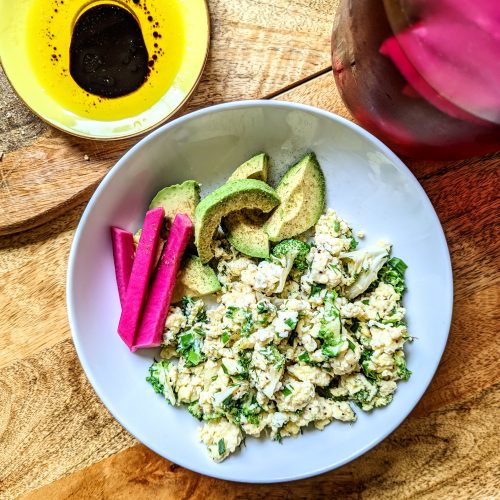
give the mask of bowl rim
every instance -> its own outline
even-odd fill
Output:
[[[183,467],[203,475],[229,481],[259,484],[268,484],[300,480],[322,474],[338,468],[354,460],[373,448],[395,431],[411,413],[429,387],[440,364],[448,340],[453,311],[453,275],[450,255],[444,231],[436,212],[425,191],[414,175],[395,153],[369,132],[345,118],[325,110],[313,106],[287,101],[257,100],[243,100],[215,105],[198,110],[171,121],[146,136],[123,155],[104,177],[86,206],[74,235],[68,259],[66,297],[69,323],[73,342],[81,365],[94,390],[102,402],[117,421],[139,441],[159,455]],[[337,122],[351,129],[376,145],[393,162],[402,170],[429,208],[434,220],[441,246],[445,249],[444,256],[447,265],[445,270],[447,285],[444,293],[447,306],[442,322],[446,327],[446,335],[434,346],[439,356],[434,368],[427,370],[425,375],[426,381],[415,395],[413,403],[404,409],[399,416],[382,435],[366,444],[350,455],[327,466],[299,474],[289,475],[283,474],[279,478],[268,479],[237,477],[226,474],[222,468],[219,473],[209,473],[184,461],[174,460],[158,449],[155,442],[145,439],[140,439],[123,423],[116,410],[112,401],[104,395],[92,374],[90,364],[84,355],[77,331],[74,311],[75,305],[72,298],[73,278],[76,260],[76,251],[86,222],[95,202],[120,169],[136,151],[169,129],[207,114],[230,109],[257,108],[255,107],[284,108],[312,113]]]

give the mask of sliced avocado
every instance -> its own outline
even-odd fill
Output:
[[[262,181],[251,179],[241,179],[228,182],[208,195],[197,206],[195,212],[195,241],[201,261],[206,264],[213,256],[213,237],[222,219],[230,213],[245,209],[258,209],[264,212],[270,212],[280,201],[274,190]]]
[[[261,211],[243,210],[243,211],[231,213],[224,219],[222,224],[228,240],[234,248],[246,255],[259,258],[269,258],[269,238],[262,228],[264,221]],[[240,179],[250,178],[267,181],[268,171],[268,162],[269,158],[267,154],[261,153],[253,157],[236,169],[228,181]]]
[[[229,178],[227,182],[242,179],[255,179],[267,182],[269,157],[265,152],[254,156],[237,168]]]
[[[200,186],[195,180],[188,180],[180,184],[173,185],[166,187],[157,193],[150,204],[149,209],[163,207],[165,211],[165,217],[171,222],[177,213],[184,213],[194,220],[195,209],[200,200]]]
[[[203,264],[198,256],[189,256],[178,275],[172,297],[172,303],[179,302],[185,296],[198,297],[214,293],[220,290],[221,286],[213,269],[209,266]]]
[[[270,240],[275,242],[291,238],[307,230],[316,224],[325,207],[325,193],[326,189],[324,176],[313,152],[309,153],[287,171],[278,184],[276,191],[281,200],[281,204],[270,216],[263,228],[268,235]]]
[[[222,222],[228,240],[233,247],[243,254],[253,257],[264,259],[269,258],[269,238],[262,228],[265,221],[262,217],[262,213],[257,214],[252,214],[252,219],[249,215],[250,211],[244,210],[242,211],[229,214]]]

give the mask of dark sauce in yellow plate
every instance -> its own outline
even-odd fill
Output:
[[[7,76],[20,96],[34,112],[58,128],[80,136],[104,139],[125,137],[142,133],[156,126],[177,111],[190,95],[199,80],[206,58],[209,41],[209,18],[205,0],[0,0],[0,60]]]
[[[133,116],[149,108],[161,99],[173,84],[187,50],[184,23],[180,13],[182,2],[161,0],[104,0],[91,1],[73,0],[33,0],[29,16],[28,52],[33,68],[45,90],[68,110],[76,114],[99,120],[115,120]]]
[[[128,10],[116,5],[103,4],[90,8],[81,15],[74,26],[70,48],[70,74],[77,84],[89,93],[110,98],[122,96],[134,91],[144,83],[149,73],[148,60],[148,53],[140,26],[135,18]]]

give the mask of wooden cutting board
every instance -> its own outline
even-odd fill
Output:
[[[212,28],[212,43],[209,57],[203,77],[191,100],[180,114],[213,104],[244,98],[259,98],[273,95],[304,79],[328,70],[330,63],[329,49],[332,20],[338,0],[275,0],[271,2],[263,0],[209,0]],[[80,201],[86,199],[109,169],[139,138],[107,142],[75,138],[52,128],[33,115],[17,97],[0,68],[0,235],[22,231],[40,224],[63,213]]]
[[[452,259],[455,287],[454,315],[448,344],[437,373],[428,390],[408,419],[382,443],[355,461],[323,475],[297,482],[265,485],[233,483],[199,475],[154,454],[121,427],[96,396],[80,366],[69,332],[65,302],[67,257],[74,233],[92,187],[129,145],[91,143],[56,134],[34,117],[8,92],[0,74],[0,150],[7,152],[0,164],[0,227],[20,230],[43,221],[29,205],[43,209],[46,219],[60,212],[61,216],[32,230],[0,238],[0,499],[24,498],[43,499],[219,499],[230,500],[333,499],[499,499],[500,484],[499,425],[500,391],[500,367],[498,331],[500,246],[498,233],[500,153],[457,162],[413,162],[409,165],[430,198],[444,227]],[[212,52],[205,76],[188,109],[227,100],[267,96],[313,105],[348,117],[329,73],[328,51],[331,19],[336,0],[209,0],[214,23]],[[67,161],[75,172],[73,187],[55,183]],[[33,164],[51,160],[42,178]],[[65,189],[76,194],[59,204]],[[14,171],[25,157],[24,173]],[[34,185],[31,190],[22,180],[25,174]]]
[[[417,407],[399,428],[375,448],[353,462],[328,473],[298,482],[265,485],[234,483],[201,476],[154,454],[121,427],[99,400],[81,369],[69,332],[64,298],[68,250],[85,203],[49,222],[30,231],[0,238],[0,423],[0,499],[25,498],[44,500],[85,499],[200,499],[204,500],[361,499],[429,499],[498,499],[500,462],[499,447],[500,369],[498,325],[498,313],[500,302],[498,264],[500,258],[498,230],[500,153],[463,161],[449,162],[413,162],[410,166],[433,203],[444,227],[452,259],[455,287],[454,315],[448,344],[436,376]],[[347,112],[331,83],[330,73],[296,86],[276,98],[314,105],[347,116]],[[419,367],[411,367],[417,377]]]

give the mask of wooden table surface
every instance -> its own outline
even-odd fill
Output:
[[[113,418],[98,399],[82,371],[70,337],[65,306],[65,285],[67,258],[74,231],[92,190],[73,186],[59,187],[73,192],[64,214],[38,227],[10,236],[0,237],[0,498],[30,497],[43,499],[74,498],[296,498],[500,498],[499,421],[499,278],[498,197],[500,153],[481,158],[455,162],[407,162],[427,192],[443,224],[451,252],[455,284],[454,316],[449,341],[441,364],[431,386],[409,418],[391,436],[361,458],[337,470],[312,479],[276,485],[254,485],[230,483],[198,475],[161,458],[136,441]],[[203,80],[184,112],[222,101],[246,98],[273,98],[311,104],[350,117],[336,91],[329,62],[329,35],[337,0],[210,0],[213,36],[212,49]],[[130,144],[110,147],[88,141],[79,144],[75,154],[74,140],[51,129],[27,112],[11,92],[0,73],[0,151],[4,152],[0,167],[0,184],[8,188],[10,175],[15,178],[17,159],[36,161],[37,145],[56,144],[60,154],[50,167],[55,171],[66,155],[95,184]],[[30,197],[27,185],[25,209],[29,215]],[[84,151],[93,151],[88,162],[83,161]]]

